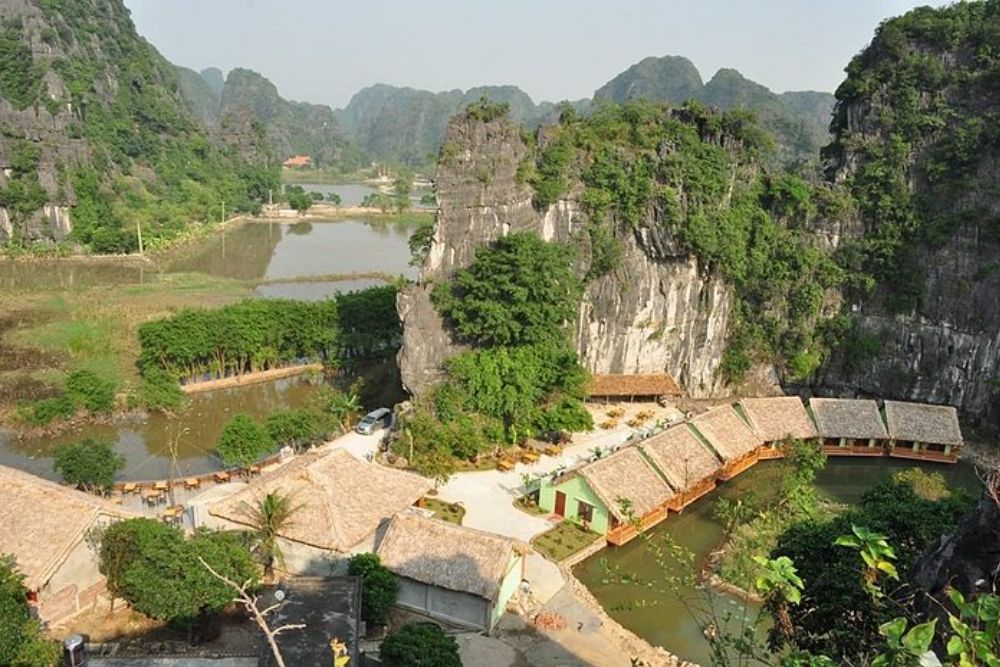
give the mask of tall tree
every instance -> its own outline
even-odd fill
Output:
[[[250,514],[254,527],[253,533],[254,551],[263,566],[265,581],[273,578],[275,564],[283,568],[285,563],[279,540],[280,532],[289,525],[292,516],[297,508],[292,505],[289,497],[274,490],[260,499],[255,506],[250,508]]]
[[[44,637],[40,625],[32,616],[27,597],[28,592],[24,585],[24,576],[18,571],[13,557],[6,555],[0,555],[0,664],[21,667],[50,667],[55,664],[59,654],[57,645]]]

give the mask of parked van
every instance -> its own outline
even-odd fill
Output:
[[[392,412],[387,408],[379,408],[367,414],[360,420],[355,429],[358,434],[369,435],[380,429],[388,428],[392,422]]]

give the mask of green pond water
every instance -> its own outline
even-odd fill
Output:
[[[650,553],[651,545],[637,539],[621,547],[609,547],[576,566],[573,572],[587,587],[611,617],[650,643],[661,646],[684,659],[705,664],[709,662],[708,645],[694,616],[703,617],[712,608],[717,617],[727,610],[732,612],[734,625],[742,618],[744,605],[729,596],[701,588],[667,592],[664,585],[648,588],[608,581],[608,567],[636,575],[644,580],[663,581],[665,576],[680,575],[680,565],[662,573]],[[773,492],[778,474],[779,462],[761,463],[692,504],[679,515],[671,514],[668,520],[649,531],[653,541],[664,534],[694,554],[697,566],[718,546],[723,534],[723,526],[711,517],[713,505],[719,497],[736,498],[751,491],[763,499]],[[964,463],[949,465],[887,459],[831,459],[817,478],[817,486],[825,497],[844,504],[856,503],[866,489],[887,475],[916,466],[942,473],[952,485],[978,490],[980,484],[972,467]],[[757,607],[750,605],[746,608],[750,615],[756,615]]]
[[[162,273],[193,273],[247,281],[257,295],[264,297],[315,300],[384,283],[382,276],[416,277],[416,270],[409,265],[408,237],[413,227],[381,218],[374,222],[348,219],[335,221],[287,222],[248,222],[155,262],[135,259],[0,261],[0,291],[11,293],[60,292],[105,285],[124,286],[156,281]],[[152,479],[169,475],[171,443],[177,438],[178,464],[181,475],[215,470],[220,464],[210,452],[223,426],[236,411],[262,417],[277,409],[304,405],[317,388],[314,384],[296,379],[284,380],[192,395],[188,400],[188,407],[172,418],[160,413],[129,417],[113,424],[89,426],[54,437],[20,439],[0,428],[0,464],[21,468],[46,477],[53,477],[51,456],[56,446],[90,436],[109,440],[126,461],[122,479]]]

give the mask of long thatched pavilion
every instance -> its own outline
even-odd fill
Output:
[[[693,418],[690,423],[722,459],[724,466],[719,478],[727,481],[757,463],[759,456],[759,450],[763,442],[761,438],[736,411],[733,406],[726,404],[712,409]]]
[[[666,479],[672,488],[677,492],[676,510],[685,507],[716,487],[716,479],[722,468],[722,462],[692,430],[688,424],[678,424],[642,442],[640,446],[641,450]]]
[[[951,406],[921,404],[887,400],[884,405],[890,443],[890,456],[904,458],[949,462],[956,461],[963,442],[963,438],[960,427],[956,409]]]
[[[809,407],[814,417],[823,445],[824,451],[831,455],[883,456],[888,439],[888,433],[882,420],[876,401],[868,399],[812,398],[809,402]]]
[[[780,448],[781,443],[789,438],[807,441],[815,440],[818,436],[817,428],[801,400],[798,396],[779,396],[777,397],[745,398],[740,400],[737,407],[746,417],[753,429],[763,441],[764,446],[760,451],[759,459],[779,458],[784,455]]]

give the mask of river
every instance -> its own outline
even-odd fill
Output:
[[[51,299],[68,300],[79,294],[132,285],[149,284],[149,297],[141,297],[147,287],[131,287],[131,299],[144,298],[151,302],[159,298],[154,287],[182,277],[208,276],[241,281],[228,300],[251,296],[315,300],[384,283],[387,278],[416,276],[416,270],[409,265],[408,238],[413,226],[380,217],[376,219],[297,222],[246,222],[154,261],[132,259],[0,261],[0,297],[6,292],[9,303],[18,303],[17,295],[52,295]],[[110,425],[91,425],[53,437],[16,439],[10,431],[0,430],[0,464],[21,468],[46,477],[54,477],[51,456],[56,446],[88,437],[106,438],[125,459],[124,479],[157,479],[171,474],[171,442],[177,441],[177,465],[181,475],[215,470],[220,462],[210,453],[224,424],[237,411],[261,418],[278,408],[301,406],[308,401],[316,386],[300,379],[287,379],[240,388],[191,395],[186,409],[174,418],[158,413],[129,417]],[[147,303],[141,305],[156,313],[156,303]]]
[[[683,569],[678,565],[663,573],[651,556],[650,545],[637,539],[621,547],[609,547],[575,566],[574,573],[599,601],[610,616],[640,637],[685,659],[709,665],[708,645],[692,612],[700,614],[712,604],[718,615],[727,610],[733,613],[732,623],[738,623],[744,606],[729,596],[685,587],[667,593],[666,587],[648,588],[609,581],[608,567],[638,576],[645,580],[663,581],[665,577],[678,576]],[[693,553],[697,564],[701,564],[722,538],[723,525],[711,517],[714,504],[719,497],[735,498],[752,491],[759,497],[766,497],[775,487],[779,463],[772,461],[761,463],[692,504],[679,515],[671,514],[667,520],[649,532],[654,543],[664,536]],[[965,463],[946,465],[888,459],[830,458],[826,467],[817,477],[817,486],[824,497],[845,504],[856,503],[867,488],[890,473],[916,466],[943,473],[950,484],[965,487],[977,492],[981,485],[972,467]],[[751,604],[748,608],[752,615],[758,610]]]

